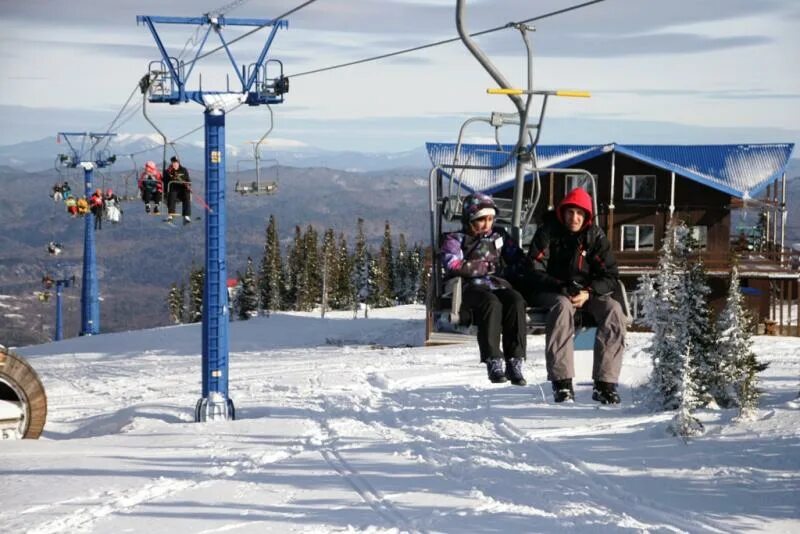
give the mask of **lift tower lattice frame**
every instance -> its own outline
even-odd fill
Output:
[[[146,88],[148,100],[152,103],[167,103],[174,105],[192,101],[204,106],[206,151],[205,158],[205,188],[207,211],[205,221],[205,272],[202,326],[202,395],[196,404],[195,421],[235,419],[235,407],[228,394],[228,327],[230,312],[227,293],[225,179],[225,107],[235,102],[245,103],[251,106],[283,103],[283,93],[288,92],[288,78],[283,77],[283,64],[275,60],[266,61],[267,54],[278,29],[289,27],[287,20],[226,18],[222,16],[205,15],[200,17],[137,16],[137,23],[144,24],[150,31],[162,56],[160,61],[150,62]],[[226,91],[204,91],[200,82],[198,90],[187,90],[187,83],[212,30],[219,38],[241,86],[240,90],[232,91],[228,77]],[[222,32],[224,26],[271,26],[270,32],[256,61],[246,66],[237,64]],[[193,59],[187,63],[169,55],[156,29],[156,24],[182,24],[208,26],[200,41]],[[280,66],[280,75],[275,78],[268,78],[267,65],[274,62]]]

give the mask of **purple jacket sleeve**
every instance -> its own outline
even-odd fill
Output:
[[[464,234],[453,233],[447,235],[443,243],[441,253],[442,263],[448,276],[461,276],[471,278],[482,277],[489,274],[493,271],[492,266],[489,262],[482,260],[471,260],[465,261],[461,247],[462,243],[461,236]]]

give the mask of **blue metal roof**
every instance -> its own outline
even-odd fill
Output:
[[[606,152],[614,151],[672,172],[739,198],[753,198],[784,173],[794,147],[792,143],[722,145],[625,145],[610,143],[601,145],[541,145],[537,147],[537,167],[572,167]],[[514,160],[498,170],[456,170],[455,174],[464,188],[470,191],[482,191],[490,193],[507,188],[514,182]],[[496,145],[472,145],[462,145],[458,163],[481,164],[499,164],[506,158],[513,147],[507,145],[500,151]],[[451,143],[427,143],[427,149],[433,165],[442,165],[447,173],[447,166],[453,163],[456,145]],[[525,180],[532,179],[529,173]]]

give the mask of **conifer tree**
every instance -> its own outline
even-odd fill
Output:
[[[757,373],[764,368],[757,360],[752,350],[752,320],[744,302],[740,287],[738,268],[734,263],[731,271],[729,288],[725,306],[718,317],[717,326],[719,334],[717,350],[723,363],[722,367],[725,379],[725,387],[719,404],[726,407],[739,405],[740,410],[739,418],[747,420],[754,417],[758,409],[759,392],[757,386]]]
[[[375,280],[375,288],[378,294],[375,295],[374,304],[380,307],[392,306],[395,302],[394,296],[395,278],[394,273],[395,269],[390,224],[386,220],[385,225],[383,241],[378,255],[376,259],[376,267],[374,271],[377,278]]]
[[[659,254],[658,271],[653,284],[655,288],[653,297],[642,302],[642,316],[641,323],[650,328],[653,333],[652,341],[647,350],[651,356],[653,368],[648,386],[650,401],[655,408],[662,410],[676,409],[680,403],[680,393],[679,388],[682,381],[682,358],[677,339],[678,328],[677,313],[677,292],[680,285],[680,279],[674,253],[675,226],[671,224],[666,231],[661,250]],[[647,291],[646,287],[639,289]],[[644,283],[649,283],[647,278]]]
[[[298,299],[298,277],[302,275],[301,271],[303,264],[304,253],[303,252],[305,247],[302,232],[299,225],[295,227],[295,233],[292,245],[289,248],[287,254],[287,269],[285,277],[286,285],[284,301],[290,309],[298,309],[297,303]]]
[[[205,272],[203,266],[193,267],[190,273],[189,288],[189,311],[188,322],[193,323],[202,322],[203,306],[203,297]]]
[[[424,248],[418,245],[417,250],[419,279],[416,300],[419,303],[426,303],[428,296],[428,289],[430,284],[431,268],[432,263],[430,257],[431,251],[430,247]]]
[[[676,436],[687,437],[699,435],[703,433],[703,424],[691,413],[696,406],[698,395],[694,383],[691,362],[691,341],[686,344],[687,350],[680,357],[681,366],[680,379],[678,383],[678,394],[679,402],[676,415],[673,418],[669,426],[670,431]]]
[[[170,320],[175,324],[182,324],[185,312],[185,284],[181,283],[180,285],[173,283],[170,289],[167,301],[170,316]]]
[[[282,309],[283,277],[283,272],[276,218],[271,214],[267,228],[264,250],[260,268],[259,288],[261,309],[267,312]]]
[[[339,241],[336,252],[337,256],[337,264],[336,277],[333,283],[331,298],[331,304],[332,308],[341,310],[352,309],[354,299],[353,278],[353,259],[348,252],[347,244],[343,231],[339,236]]]
[[[364,230],[364,220],[359,218],[357,224],[357,231],[353,262],[353,275],[352,284],[354,292],[354,318],[359,304],[365,304],[364,315],[366,318],[368,314],[367,302],[368,303],[370,291],[370,278],[369,257]]]
[[[305,251],[305,266],[307,270],[308,288],[309,310],[321,301],[322,272],[321,257],[318,232],[313,226],[308,225],[304,238],[306,242]]]
[[[381,283],[385,281],[381,270],[381,266],[375,254],[369,248],[367,251],[367,267],[368,271],[367,290],[367,304],[374,307],[380,307],[382,301],[380,292],[382,288]]]
[[[422,281],[422,271],[423,265],[421,256],[422,248],[419,244],[415,244],[414,247],[409,250],[407,262],[407,270],[408,284],[406,301],[413,304],[425,301],[419,299],[420,285]]]
[[[714,349],[716,339],[714,326],[711,321],[708,300],[711,290],[708,284],[706,271],[700,258],[692,259],[692,255],[697,249],[697,243],[686,226],[680,225],[677,229],[677,235],[680,239],[676,241],[677,252],[686,266],[682,274],[683,290],[679,304],[681,314],[686,323],[690,346],[690,365],[694,390],[700,405],[707,405],[717,397],[724,386],[724,379],[721,373],[720,360]]]
[[[240,289],[237,298],[236,306],[238,311],[238,317],[242,320],[247,320],[252,317],[257,316],[258,310],[258,296],[257,283],[255,273],[255,269],[252,258],[248,257],[246,269],[244,275],[239,275],[239,279]]]
[[[411,281],[409,275],[409,253],[406,242],[405,235],[401,232],[398,241],[397,253],[393,261],[394,269],[394,283],[393,294],[395,301],[399,304],[406,304],[410,303],[410,290]]]
[[[702,425],[692,416],[692,410],[697,407],[705,390],[698,388],[697,381],[701,376],[698,372],[699,366],[707,368],[713,343],[706,299],[708,290],[701,264],[691,264],[690,258],[693,248],[688,228],[682,223],[669,225],[659,259],[658,273],[654,288],[649,278],[642,278],[639,293],[651,296],[643,302],[643,322],[653,330],[653,340],[649,348],[653,361],[653,370],[650,381],[650,398],[658,409],[679,411],[671,426],[675,433],[683,436],[692,435],[702,431]]]
[[[326,310],[332,306],[331,301],[333,300],[331,297],[334,293],[333,287],[338,277],[338,253],[335,235],[333,228],[328,228],[323,237],[321,256],[322,263],[321,282],[321,296],[320,300],[323,317]]]
[[[301,245],[299,273],[297,279],[297,296],[296,309],[303,311],[310,311],[319,300],[321,289],[321,277],[317,238],[317,233],[310,224],[302,238]]]

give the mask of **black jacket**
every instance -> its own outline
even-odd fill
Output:
[[[616,260],[612,252],[610,243],[602,230],[597,225],[591,225],[576,233],[571,233],[557,218],[554,211],[546,214],[542,226],[537,230],[529,250],[529,256],[533,264],[533,271],[530,275],[529,282],[532,290],[539,292],[555,292],[570,293],[579,288],[588,289],[592,294],[603,295],[613,292],[616,288],[618,273]]]
[[[181,165],[175,170],[170,164],[165,174],[166,179],[165,184],[165,191],[169,191],[175,189],[180,190],[182,189],[187,190],[191,190],[191,180],[187,169]]]

